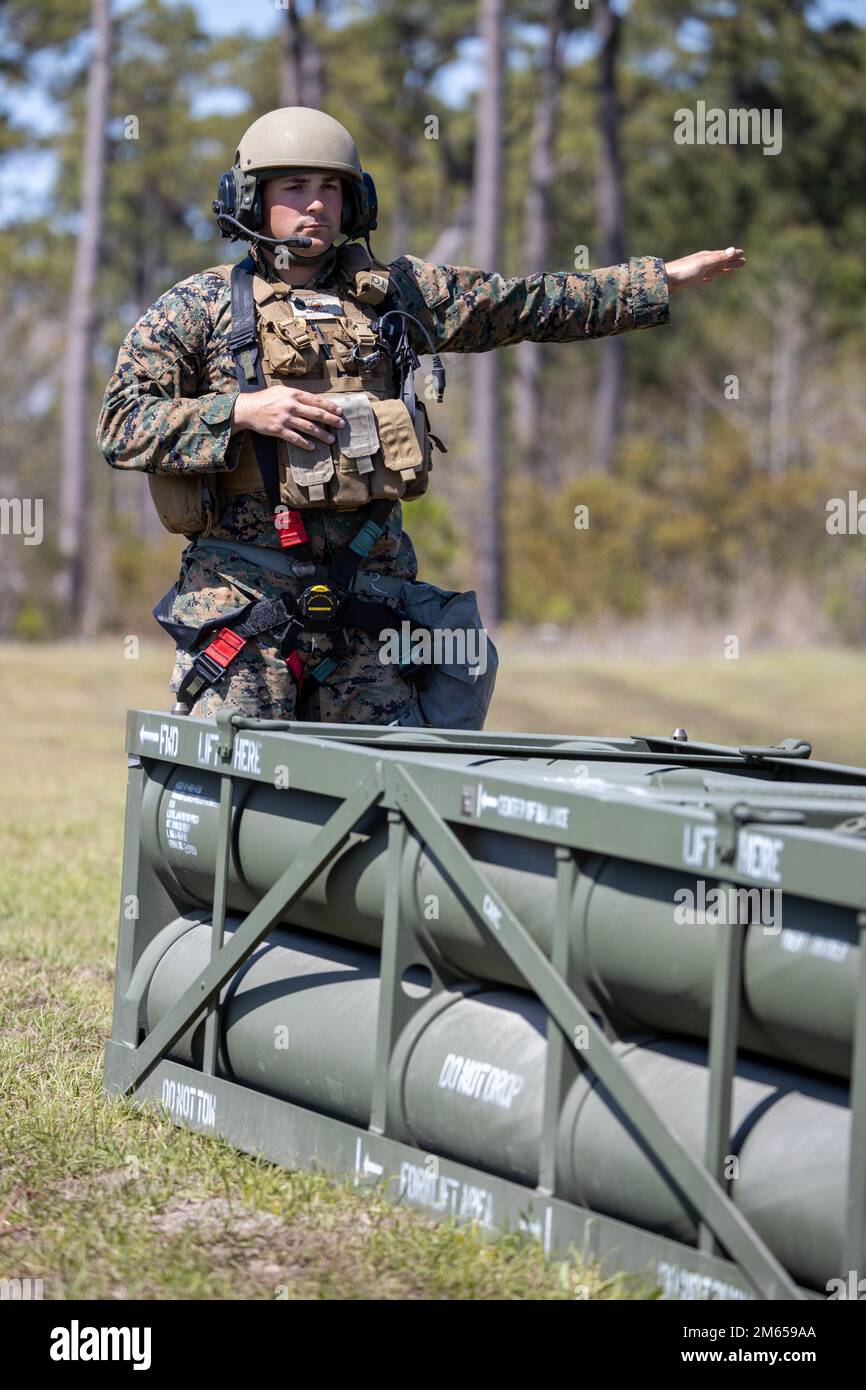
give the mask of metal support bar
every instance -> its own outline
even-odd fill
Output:
[[[739,921],[739,897],[735,885],[719,882],[725,906],[724,921],[718,924],[714,965],[708,1053],[709,1086],[705,1159],[706,1168],[724,1190],[728,1188],[724,1171],[730,1141],[733,1085],[736,1066],[740,1005],[742,994],[742,971],[745,924]],[[712,1231],[704,1221],[700,1223],[697,1247],[711,1254],[722,1253]]]
[[[216,856],[212,902],[211,943],[211,962],[217,957],[223,946],[227,895],[227,883],[230,855],[234,780],[230,772],[224,772],[220,779],[220,800],[218,816]],[[213,995],[209,1006],[205,1026],[203,1057],[203,1071],[205,1075],[215,1075],[219,1043],[219,991]]]
[[[487,928],[566,1035],[572,1038],[580,1025],[588,1031],[587,1063],[615,1102],[626,1113],[640,1137],[762,1295],[769,1298],[798,1300],[803,1297],[786,1271],[697,1158],[695,1159],[640,1089],[597,1024],[465,850],[459,840],[404,768],[388,765],[395,801],[422,835],[482,926]]]
[[[144,784],[144,770],[138,758],[129,758],[124,829],[124,844],[115,985],[112,1039],[118,1042],[124,1041],[122,997],[124,984],[133,974],[136,925],[140,919],[141,807]]]
[[[135,1089],[160,1058],[166,1055],[175,1042],[253,951],[285,909],[303,893],[343,845],[357,823],[382,796],[382,764],[377,761],[370,773],[365,777],[246,917],[230,939],[136,1049],[131,1050],[122,1080],[122,1091],[127,1094]]]
[[[859,912],[857,919],[860,937],[860,959],[855,1009],[850,1098],[851,1108],[851,1126],[846,1213],[845,1263],[848,1272],[855,1271],[855,1288],[861,1279],[866,1278],[866,1149],[866,912]]]
[[[406,841],[406,825],[403,815],[391,809],[388,813],[388,850],[380,968],[380,989],[371,1113],[369,1129],[377,1134],[385,1134],[387,1129],[387,1093],[392,1051],[401,1023],[400,979],[406,964],[407,948],[401,937],[400,907],[401,871]]]
[[[542,1133],[538,1190],[545,1195],[555,1195],[558,1187],[557,1148],[561,1110],[566,1093],[577,1075],[573,1049],[576,1044],[574,1036],[566,1038],[554,1017],[549,1014],[547,1024],[547,1043]],[[553,966],[566,981],[571,980],[571,908],[578,871],[573,851],[566,847],[558,846],[555,851],[557,866],[555,913],[553,925],[551,959]]]

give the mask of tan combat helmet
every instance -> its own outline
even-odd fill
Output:
[[[240,140],[234,162],[244,175],[274,173],[288,168],[328,170],[362,183],[362,169],[356,144],[345,127],[325,112],[305,107],[285,107],[266,113],[249,127]]]
[[[261,186],[265,179],[287,169],[329,170],[345,179],[341,230],[348,239],[366,235],[376,227],[376,194],[371,176],[363,171],[355,142],[344,126],[325,112],[306,107],[284,107],[269,112],[258,119],[246,130],[238,145],[233,169],[221,176],[218,200],[213,204],[223,237],[245,235],[255,241],[255,232],[262,227]]]

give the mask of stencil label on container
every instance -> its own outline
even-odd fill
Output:
[[[450,1090],[504,1109],[510,1109],[513,1101],[522,1089],[524,1082],[523,1075],[499,1068],[489,1063],[449,1053],[444,1060],[437,1083],[440,1088]]]
[[[164,758],[177,758],[179,746],[179,730],[177,725],[161,722],[158,730],[149,730],[143,725],[139,727],[139,738],[141,743],[156,743],[158,755]]]
[[[737,849],[737,867],[740,872],[752,878],[769,880],[774,883],[781,882],[781,857],[784,846],[784,840],[755,832],[743,831],[739,837]]]
[[[480,781],[476,787],[464,786],[461,790],[461,814],[479,817],[486,811],[491,811],[503,818],[520,820],[567,830],[569,821],[569,807],[552,805],[545,802],[504,793],[491,795]]]
[[[475,1220],[480,1227],[488,1228],[494,1225],[493,1195],[490,1191],[479,1186],[439,1173],[437,1169],[425,1167],[404,1161],[400,1169],[400,1196],[412,1204],[422,1206],[440,1212],[445,1212],[462,1220]]]
[[[259,774],[261,770],[261,741],[250,737],[238,736],[234,741],[233,766],[235,770]]]
[[[165,1078],[162,1083],[161,1098],[162,1102],[174,1117],[213,1128],[216,1120],[216,1098],[213,1093],[185,1083],[178,1082],[171,1078]]]
[[[716,827],[700,824],[688,823],[683,828],[683,860],[686,865],[701,868],[712,868],[715,864],[717,833]]]
[[[214,732],[208,732],[198,731],[197,761],[204,766],[217,766],[217,748],[219,740],[219,734]]]
[[[179,781],[175,785],[170,794],[165,816],[165,833],[168,846],[180,853],[190,856],[197,856],[198,850],[191,837],[192,833],[200,823],[200,814],[192,808],[198,805],[213,808],[218,803],[212,798],[204,795],[201,784],[183,781]]]
[[[783,929],[780,939],[780,943],[783,949],[796,954],[806,954],[839,963],[847,959],[851,948],[847,942],[792,929]]]
[[[657,1264],[657,1272],[665,1300],[707,1301],[712,1300],[737,1300],[752,1301],[751,1295],[743,1289],[708,1273],[691,1270],[670,1262],[662,1260]]]

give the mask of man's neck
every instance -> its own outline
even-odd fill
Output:
[[[258,257],[268,268],[271,278],[278,278],[284,283],[296,288],[304,288],[314,286],[319,278],[331,270],[335,263],[336,250],[332,247],[306,264],[300,263],[301,259],[286,266],[277,266],[274,253],[258,247]]]

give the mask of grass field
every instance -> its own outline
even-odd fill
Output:
[[[545,1265],[537,1248],[515,1237],[485,1244],[470,1230],[441,1226],[317,1175],[291,1174],[169,1125],[159,1114],[108,1101],[101,1095],[101,1053],[110,1018],[126,763],[123,747],[126,708],[168,708],[169,646],[153,644],[129,660],[119,639],[86,646],[0,644],[0,702],[3,746],[0,820],[0,1277],[43,1278],[45,1297],[511,1299],[652,1297],[651,1287],[620,1278],[606,1281],[580,1263]],[[683,724],[691,737],[738,743],[802,736],[813,742],[815,758],[866,762],[865,659],[850,652],[767,652],[743,662],[592,658],[508,636],[500,642],[502,669],[488,728],[571,733],[666,733]]]

